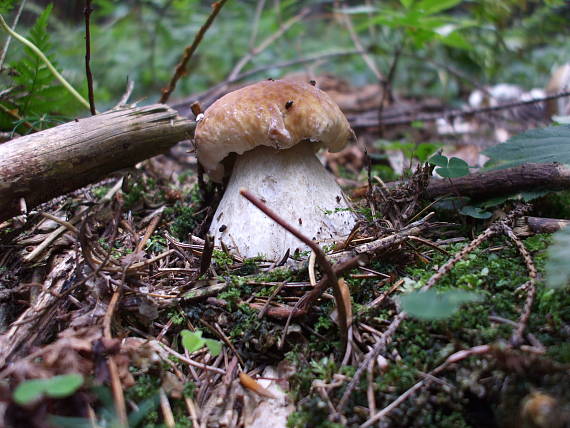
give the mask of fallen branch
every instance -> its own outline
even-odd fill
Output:
[[[110,111],[84,119],[80,119],[34,134],[14,139],[0,146],[0,221],[22,213],[20,202],[25,199],[25,206],[29,209],[53,198],[97,181],[113,171],[132,166],[143,160],[164,152],[179,141],[190,138],[195,125],[192,121],[178,117],[175,111],[164,105],[158,104],[149,106]]]
[[[544,189],[549,190],[562,190],[570,188],[570,167],[559,164],[533,164],[529,163],[512,168],[479,172],[458,178],[454,178],[452,183],[446,180],[431,180],[426,191],[427,197],[431,199],[450,194],[465,196],[476,199],[482,199],[513,194],[523,191]]]
[[[570,91],[564,91],[559,93],[525,101],[520,101],[493,106],[474,109],[471,108],[447,110],[435,113],[423,113],[415,110],[409,111],[398,111],[388,114],[383,114],[379,119],[376,110],[355,116],[351,114],[348,118],[353,129],[374,127],[382,125],[402,125],[411,123],[415,121],[432,122],[441,119],[450,120],[459,117],[471,116],[490,113],[504,110],[508,110],[523,106],[537,104],[560,98],[570,97]]]
[[[517,220],[513,231],[518,237],[524,237],[531,236],[535,234],[550,233],[554,233],[566,227],[570,226],[570,220],[537,217],[525,216]]]

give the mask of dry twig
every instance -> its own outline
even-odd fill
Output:
[[[338,315],[338,320],[340,333],[344,346],[346,346],[348,337],[348,329],[346,308],[344,303],[342,290],[340,288],[337,276],[332,266],[327,259],[321,248],[313,241],[304,235],[297,229],[293,227],[289,224],[276,213],[266,206],[262,201],[247,190],[243,189],[239,192],[243,196],[278,224],[296,237],[310,247],[315,254],[321,268],[323,269],[326,280],[326,288],[330,287],[334,290],[334,294]]]
[[[191,45],[186,48],[180,62],[176,67],[175,72],[170,81],[167,87],[162,90],[162,94],[160,99],[160,103],[166,103],[174,90],[177,82],[186,72],[186,66],[202,40],[206,32],[226,2],[228,0],[220,0],[212,4],[212,10],[206,21],[196,35]]]

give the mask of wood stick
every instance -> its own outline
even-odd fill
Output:
[[[482,200],[494,197],[510,195],[525,191],[547,190],[552,191],[570,189],[570,167],[559,164],[533,164],[529,163],[512,168],[477,172],[463,177],[455,178],[451,181],[432,178],[425,192],[426,199],[436,199],[445,195],[466,196],[476,200]],[[365,195],[368,190],[366,185],[353,190],[353,196],[357,197]],[[401,182],[390,182],[385,185],[391,190],[403,183]]]
[[[427,190],[427,196],[431,199],[450,194],[458,194],[476,199],[482,199],[518,193],[522,191],[551,190],[562,190],[570,188],[570,168],[560,164],[525,164],[512,168],[479,172],[462,177],[453,179],[451,184],[448,180],[431,180]]]
[[[34,134],[17,138],[0,145],[0,222],[20,213],[20,199],[24,198],[28,210],[55,197],[97,181],[113,171],[132,166],[143,160],[164,152],[179,141],[191,138],[195,123],[177,116],[176,112],[165,105],[157,104],[149,106],[110,111],[91,117],[80,119]]]

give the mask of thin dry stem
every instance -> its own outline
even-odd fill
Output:
[[[191,45],[185,48],[184,53],[180,62],[176,67],[175,72],[170,81],[167,87],[162,90],[162,94],[160,99],[160,103],[166,103],[174,90],[179,79],[185,75],[187,65],[203,38],[205,34],[224,5],[228,0],[220,0],[212,5],[212,10],[206,21],[196,35]]]
[[[344,346],[346,346],[348,337],[348,329],[346,308],[344,303],[342,291],[339,286],[337,276],[332,266],[327,259],[319,245],[304,235],[297,229],[292,226],[283,219],[276,213],[264,204],[262,201],[247,190],[243,189],[239,193],[243,196],[278,224],[296,237],[310,247],[315,254],[321,268],[324,272],[328,289],[329,286],[334,290],[334,294],[338,315],[338,320],[340,333]]]

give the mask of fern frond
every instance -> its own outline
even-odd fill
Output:
[[[57,70],[57,62],[55,61],[48,31],[48,22],[52,9],[51,4],[42,12],[29,32],[28,39],[12,34],[24,44],[23,57],[11,65],[14,72],[13,82],[16,88],[8,100],[2,102],[4,107],[11,111],[17,111],[17,116],[23,121],[39,117],[59,115],[69,111],[69,107],[75,105],[73,98],[68,91],[77,99],[84,101],[80,95],[63,79]],[[51,121],[39,121],[41,128],[50,127]],[[5,118],[0,118],[0,123],[6,122]],[[33,119],[29,122],[38,122]],[[64,84],[65,90],[60,84]]]

